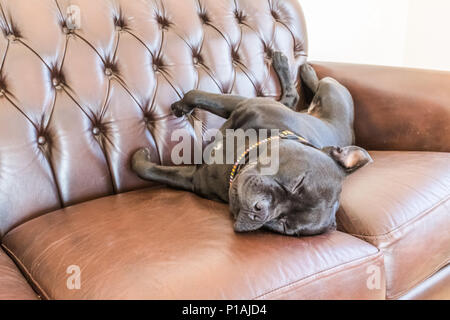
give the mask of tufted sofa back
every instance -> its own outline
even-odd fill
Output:
[[[178,119],[171,116],[170,105],[193,88],[219,93],[232,93],[251,97],[260,96],[279,97],[279,85],[271,66],[272,50],[281,50],[289,57],[292,67],[292,77],[297,79],[297,68],[306,60],[306,33],[303,15],[298,0],[12,0],[0,0],[0,157],[0,236],[21,223],[44,213],[86,200],[143,187],[149,184],[135,177],[129,167],[129,156],[139,147],[150,146],[156,159],[165,164],[170,164],[171,147],[178,142],[171,142],[171,131],[182,128],[191,131],[193,140],[200,141],[202,133],[193,131],[193,120],[203,120],[203,129],[219,127],[223,120],[201,111],[196,111],[190,116]]]

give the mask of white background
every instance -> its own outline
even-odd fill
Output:
[[[306,18],[309,38],[309,60],[316,60],[400,66],[431,69],[450,70],[450,0],[299,0]]]

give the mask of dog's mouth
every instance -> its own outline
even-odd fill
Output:
[[[265,221],[260,220],[257,213],[246,209],[242,208],[239,198],[237,187],[233,186],[230,189],[230,196],[229,203],[231,212],[235,221],[234,226],[234,230],[237,232],[248,232],[257,230],[263,227],[265,223]]]
[[[253,165],[252,164],[248,164],[243,167],[238,173],[235,177],[233,183],[231,183],[229,189],[228,193],[230,210],[234,217],[236,219],[241,209],[239,197],[238,187],[240,182],[238,180],[243,178],[243,174],[245,174],[249,169],[253,167]],[[250,180],[254,177],[249,175],[244,183],[248,182],[248,180]]]
[[[234,230],[237,232],[246,232],[255,231],[263,227],[265,223],[265,221],[261,221],[256,219],[252,219],[251,217],[256,215],[254,213],[247,211],[240,210],[237,216],[234,226]]]

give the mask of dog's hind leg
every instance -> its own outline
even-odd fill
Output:
[[[234,111],[237,105],[241,102],[247,99],[247,98],[239,96],[224,94],[216,94],[205,92],[198,90],[191,90],[185,94],[185,96],[179,101],[172,104],[171,109],[175,116],[179,117],[191,113],[194,108],[199,108],[210,112],[224,118],[229,118],[230,114]]]
[[[134,153],[131,163],[132,169],[140,178],[165,184],[171,187],[191,191],[193,191],[193,176],[197,169],[197,166],[161,166],[151,162],[150,157],[150,152],[147,148],[143,148]]]
[[[317,75],[315,71],[312,67],[312,66],[307,63],[306,63],[301,66],[301,79],[312,92],[314,96],[315,95],[318,89],[319,85],[319,80]]]
[[[282,52],[276,51],[273,55],[273,67],[280,81],[282,94],[279,102],[292,109],[295,109],[299,101],[299,95],[291,78],[288,59]]]

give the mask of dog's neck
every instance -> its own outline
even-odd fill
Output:
[[[292,132],[288,130],[282,130],[278,135],[267,138],[256,143],[252,145],[243,152],[239,157],[233,166],[230,173],[229,180],[229,187],[231,188],[232,184],[236,177],[242,170],[245,165],[250,162],[245,160],[252,150],[264,144],[269,143],[274,140],[281,139],[294,139],[305,145],[318,149],[318,148],[309,142],[308,140],[301,136],[297,135]]]

